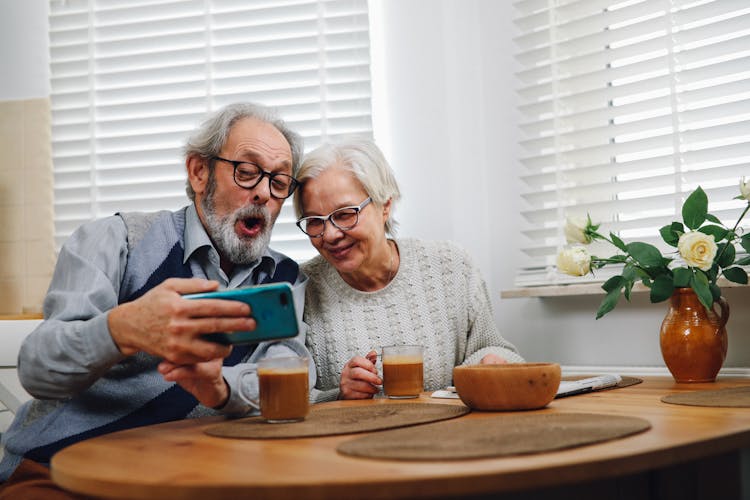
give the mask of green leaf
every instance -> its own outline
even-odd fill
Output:
[[[685,268],[677,268],[673,270],[673,281],[674,287],[688,287],[690,282],[691,277],[693,276],[693,272],[689,269]]]
[[[651,302],[654,303],[663,301],[671,297],[674,291],[674,285],[671,276],[665,275],[660,275],[655,279],[651,288],[650,297]]]
[[[721,224],[721,221],[715,216],[709,213],[709,214],[706,215],[706,220],[717,224]]]
[[[682,217],[685,224],[688,228],[694,230],[700,227],[706,219],[708,212],[708,200],[707,196],[700,186],[692,193],[691,193],[685,201],[682,208]]]
[[[623,276],[618,275],[612,277],[605,282],[601,287],[603,289],[608,293],[621,288],[624,284],[625,280]]]
[[[698,229],[698,231],[708,235],[712,235],[716,242],[722,241],[726,237],[729,232],[728,230],[722,227],[714,225],[707,225]]]
[[[717,252],[721,252],[720,259],[716,263],[722,268],[724,268],[733,265],[736,255],[736,251],[734,245],[730,243],[724,243],[719,245]]]
[[[622,239],[621,239],[616,235],[615,234],[610,232],[610,237],[613,243],[616,247],[622,251],[627,251],[626,246]]]
[[[746,252],[750,253],[750,233],[747,233],[742,236],[740,240],[740,243],[743,248]]]
[[[605,297],[599,307],[596,314],[596,319],[599,319],[607,313],[614,309],[618,301],[620,294],[620,289],[616,289],[609,292]]]
[[[737,283],[744,284],[748,284],[748,276],[745,270],[739,267],[729,267],[731,268],[724,269],[722,274],[730,281]]]
[[[658,267],[663,265],[663,258],[659,250],[655,246],[640,242],[634,242],[627,245],[627,251],[638,263],[644,267],[651,268]]]
[[[691,279],[691,287],[696,293],[700,301],[707,309],[711,309],[713,302],[713,295],[710,289],[708,280],[705,274],[700,271],[696,271],[696,272]]]
[[[736,262],[737,265],[747,266],[745,265],[750,265],[750,256],[748,256],[741,259]]]
[[[630,282],[623,288],[623,294],[626,300],[630,301],[632,287],[634,283]]]
[[[635,281],[639,278],[638,268],[631,264],[626,264],[623,269],[622,275],[626,280],[632,284]]]
[[[674,231],[672,224],[661,227],[659,231],[663,240],[670,246],[677,247],[679,239],[679,234]]]
[[[664,262],[664,266],[659,268],[653,269],[652,277],[657,278],[661,276],[665,276],[672,280],[673,276],[673,272],[667,267],[668,261]]]

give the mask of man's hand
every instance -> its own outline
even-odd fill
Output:
[[[159,364],[158,369],[165,381],[178,383],[184,389],[192,394],[204,406],[212,408],[219,408],[225,405],[229,397],[229,387],[222,375],[222,359],[218,358],[210,361],[188,365],[178,365],[165,361]]]
[[[356,356],[346,363],[342,371],[340,383],[340,399],[363,399],[372,398],[378,391],[378,385],[382,385],[382,380],[378,375],[375,365],[377,358],[377,353],[371,350],[366,356]]]
[[[182,294],[212,291],[218,288],[218,282],[195,278],[169,278],[132,302],[122,304],[110,311],[107,319],[111,336],[122,353],[128,356],[141,351],[160,357],[176,365],[189,365],[226,357],[231,351],[231,347],[204,340],[200,336],[206,333],[241,331],[255,329],[255,320],[249,317],[250,307],[243,302],[231,300],[209,299],[191,300],[183,298]]]

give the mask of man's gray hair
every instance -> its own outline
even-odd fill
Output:
[[[302,204],[301,195],[304,184],[307,180],[315,178],[328,168],[335,167],[340,167],[351,172],[362,185],[364,189],[375,204],[382,206],[392,199],[390,216],[385,224],[385,230],[387,234],[394,235],[398,224],[393,216],[396,202],[400,199],[400,191],[395,176],[384,155],[375,143],[370,139],[359,137],[348,137],[337,141],[324,144],[307,154],[299,168],[293,175],[301,184],[294,196],[294,203],[295,213],[298,218],[302,216]]]
[[[292,173],[298,168],[304,149],[302,137],[288,128],[275,110],[258,104],[241,102],[227,105],[209,116],[193,134],[187,139],[183,152],[185,160],[195,155],[207,160],[218,155],[226,142],[232,126],[239,120],[246,118],[253,118],[272,125],[284,136],[290,146],[292,157]],[[195,199],[195,193],[188,179],[186,186],[186,192],[191,201]],[[213,162],[209,161],[209,169],[213,169]]]

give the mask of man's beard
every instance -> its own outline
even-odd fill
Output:
[[[275,219],[266,206],[251,205],[240,208],[231,213],[221,216],[215,214],[215,179],[209,179],[209,185],[202,206],[206,220],[207,232],[221,256],[236,265],[248,265],[259,259],[266,251],[270,242],[271,232]],[[244,224],[261,225],[261,231],[254,237],[240,237],[235,230],[235,223]]]

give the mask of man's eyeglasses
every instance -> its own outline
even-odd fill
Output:
[[[266,171],[256,164],[251,162],[231,160],[216,156],[211,159],[229,163],[234,167],[234,180],[237,185],[245,189],[253,189],[260,183],[264,176],[268,177],[271,196],[278,199],[285,199],[292,195],[299,183],[295,178],[289,175],[281,173],[274,173]]]
[[[326,216],[310,216],[300,218],[296,223],[301,230],[311,238],[317,238],[323,236],[325,229],[325,224],[328,220],[335,227],[342,231],[346,231],[353,228],[357,225],[359,212],[372,201],[369,196],[360,205],[343,207],[335,210]]]

